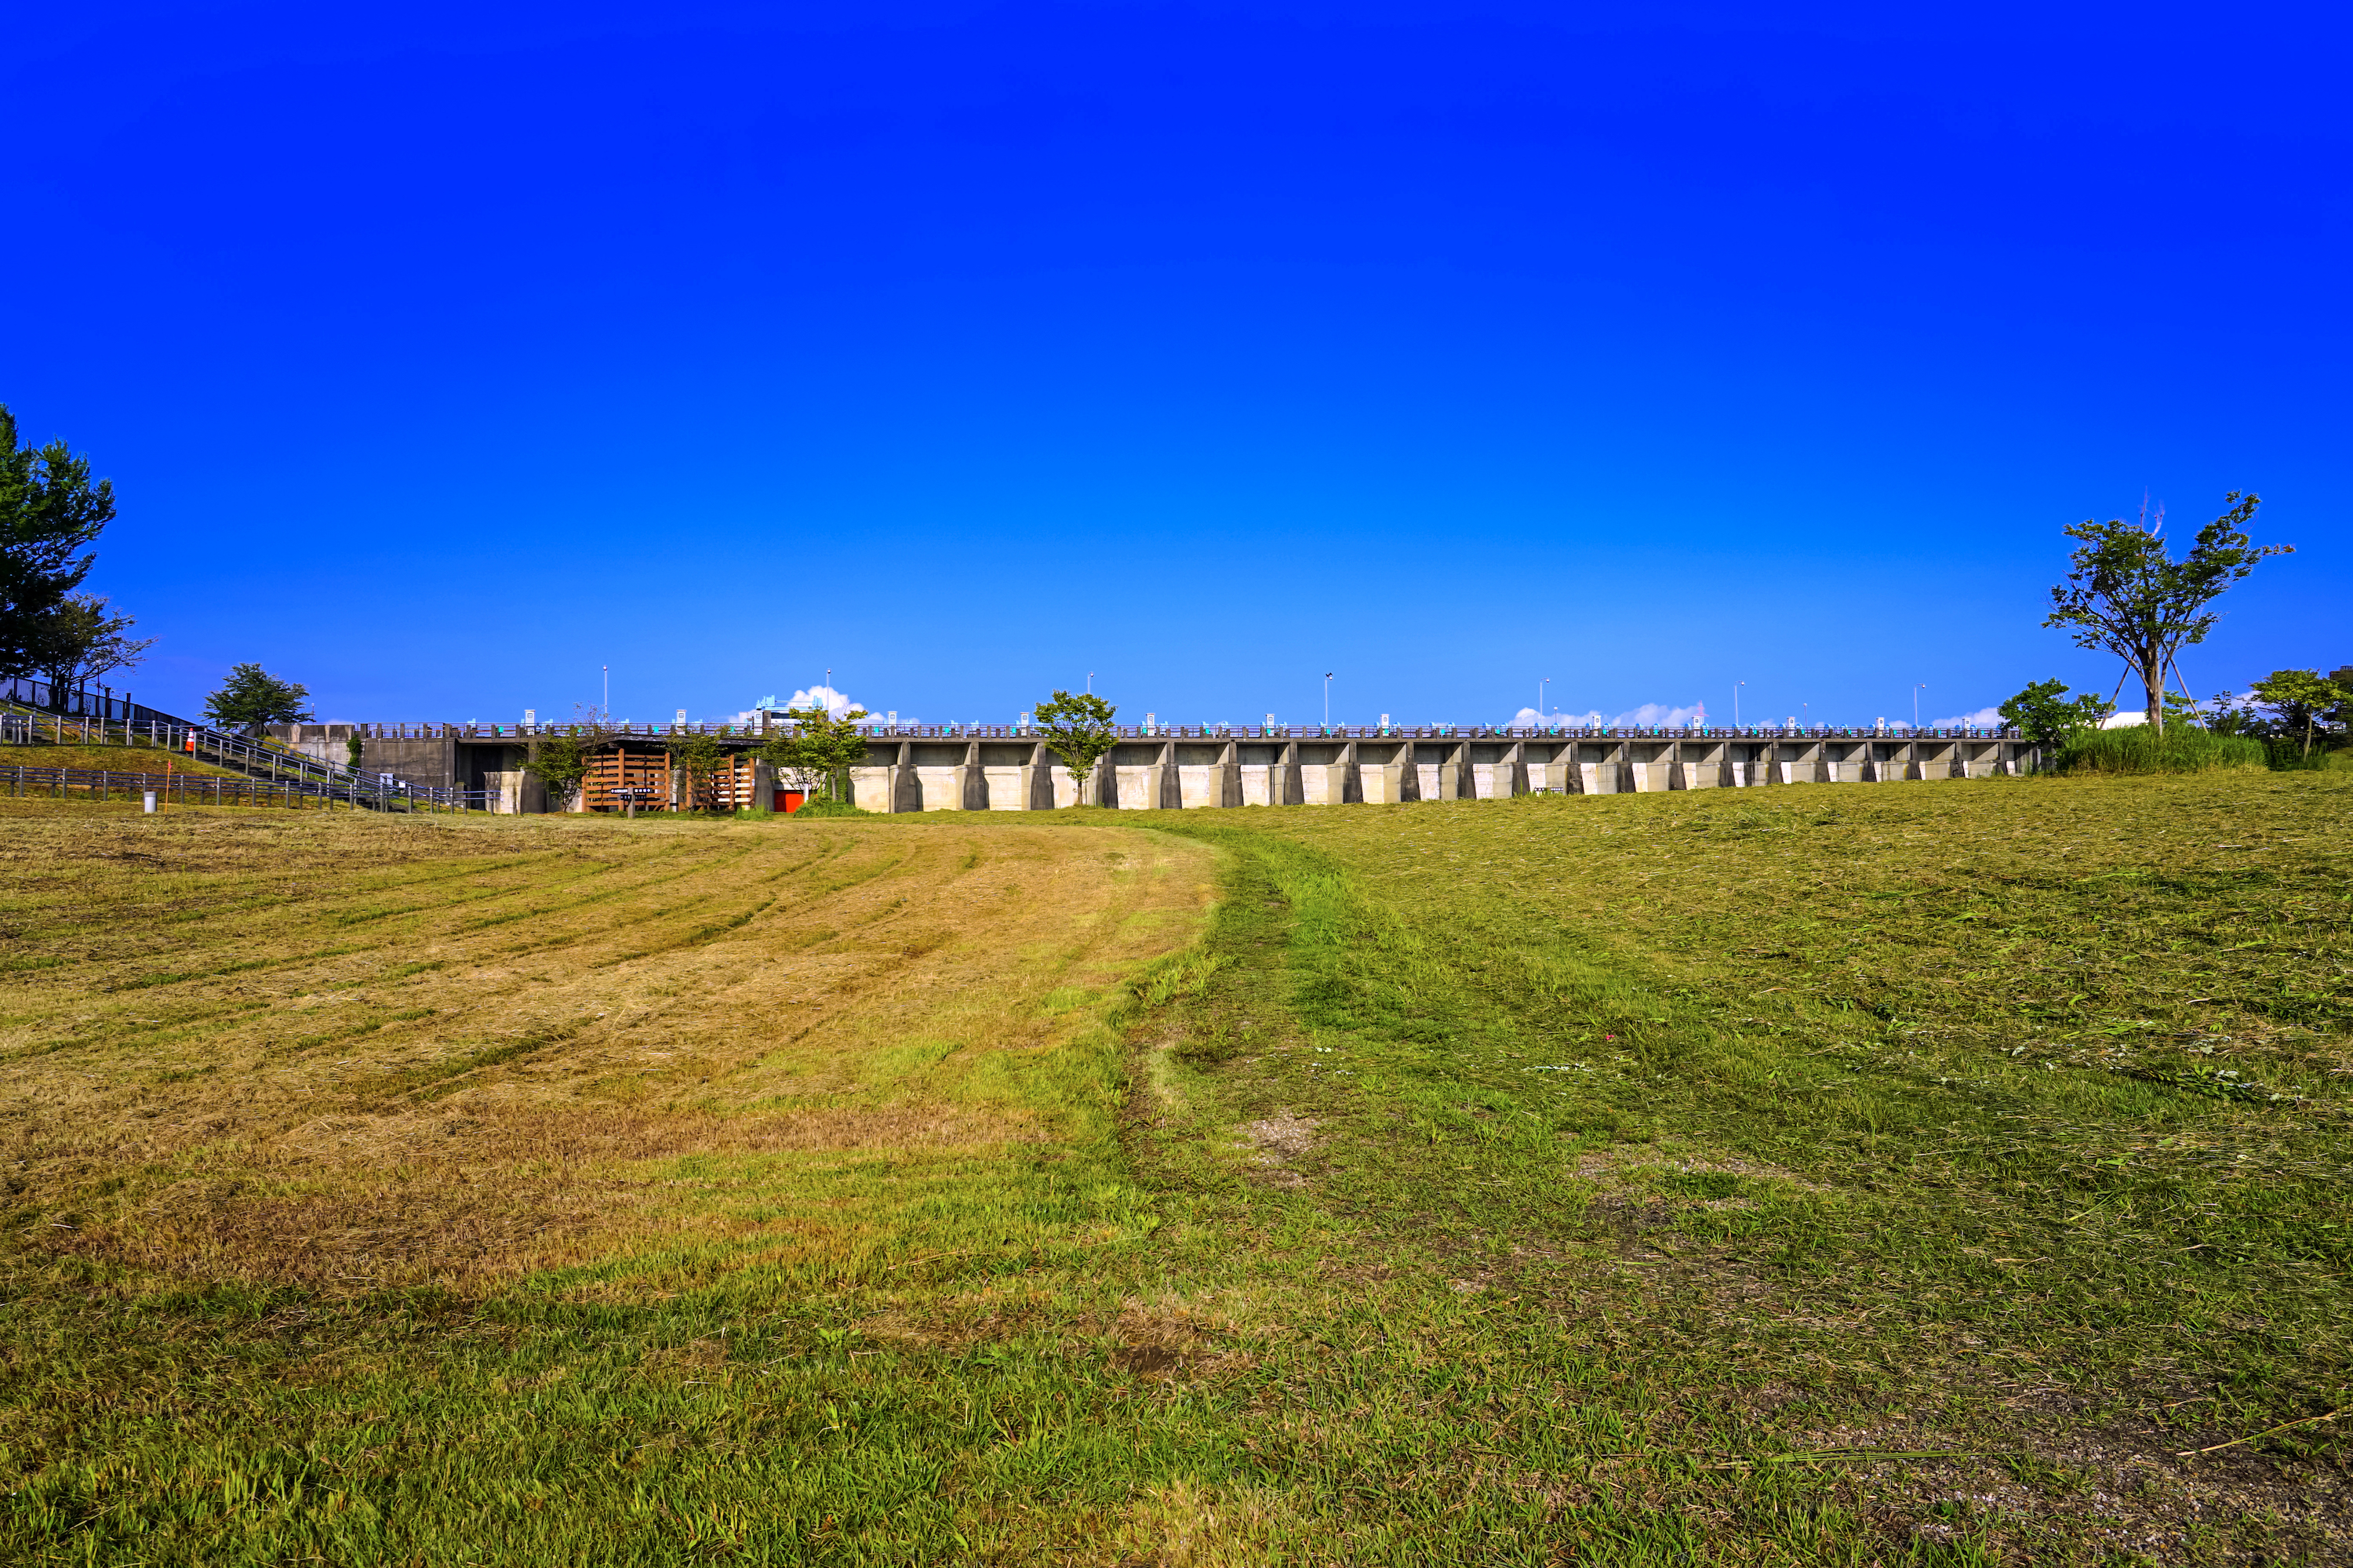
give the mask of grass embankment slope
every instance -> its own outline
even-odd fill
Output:
[[[10,963],[100,958],[21,986],[2,1047],[23,1142],[12,1239],[5,1550],[27,1560],[762,1562],[2327,1562],[2348,1550],[2340,1436],[2347,1362],[2348,787],[2333,775],[2215,774],[1170,815],[1148,822],[1214,847],[1224,893],[1198,948],[1136,969],[1183,941],[1203,866],[1132,817],[643,825],[181,821],[222,858],[166,885],[121,823],[57,816],[9,863]],[[1103,1012],[1123,970],[1140,981],[1124,1081]],[[850,907],[950,938],[867,940]]]
[[[136,746],[82,744],[71,741],[60,744],[47,743],[26,746],[0,746],[0,768],[62,768],[164,775],[167,768],[177,776],[238,778],[248,777],[168,748]]]

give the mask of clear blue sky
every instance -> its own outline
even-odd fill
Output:
[[[745,5],[10,5],[0,105],[12,156],[0,391],[31,434],[86,449],[121,498],[91,582],[164,639],[137,694],[185,712],[237,660],[308,683],[325,718],[497,718],[569,714],[610,662],[617,716],[720,715],[820,680],[905,716],[1001,721],[1091,672],[1124,717],[1314,720],[1330,669],[1335,718],[1496,720],[1549,693],[1571,712],[1686,705],[1843,721],[1965,714],[2052,673],[2108,691],[2116,667],[2038,626],[2071,521],[2133,513],[2146,491],[2192,527],[2238,488],[2267,497],[2256,536],[2300,546],[2231,597],[2222,631],[2185,662],[2199,694],[2284,666],[2350,662],[2348,47],[2341,10],[2253,6]]]

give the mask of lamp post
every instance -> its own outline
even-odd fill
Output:
[[[1086,679],[1087,682],[1086,688],[1087,694],[1092,695],[1092,681],[1093,677],[1093,672],[1088,672]]]
[[[1538,727],[1542,727],[1545,720],[1546,694],[1550,678],[1546,677],[1540,681],[1539,693],[1539,701],[1536,711]]]
[[[1920,726],[1919,711],[1919,693],[1926,689],[1926,683],[1916,683],[1912,694],[1915,716],[1913,728],[1916,732]]]
[[[609,664],[602,666],[603,677],[603,693],[600,712],[600,723],[609,716]]]
[[[1330,723],[1329,690],[1334,673],[1326,672],[1324,676],[1324,726],[1328,729]]]
[[[1740,689],[1746,685],[1745,681],[1736,681],[1733,692],[1736,718],[1736,732],[1740,728],[1740,715],[1739,694]]]

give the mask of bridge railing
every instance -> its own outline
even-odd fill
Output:
[[[1504,741],[1539,739],[1858,739],[1902,740],[1947,738],[2021,739],[2017,729],[1968,726],[1509,726],[1471,725],[1388,726],[1324,726],[1154,725],[1113,727],[1121,740],[1155,739],[1242,740],[1482,739]],[[860,733],[877,739],[1041,739],[1043,735],[1031,726],[944,724],[920,726],[862,726]]]
[[[2022,733],[2014,728],[1970,726],[1667,726],[1556,725],[1537,726],[1468,725],[1385,726],[1341,725],[1152,725],[1113,726],[1118,739],[1802,739],[1856,738],[1894,740],[1945,738],[2019,739]],[[590,736],[606,741],[655,741],[703,735],[749,744],[794,731],[794,723],[780,719],[766,726],[715,722],[658,726],[618,723],[603,726],[415,723],[354,725],[364,739],[526,740],[565,735]],[[979,739],[1035,740],[1044,736],[1034,726],[945,723],[923,725],[875,723],[858,726],[858,734],[874,739]]]

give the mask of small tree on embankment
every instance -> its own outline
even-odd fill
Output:
[[[2032,683],[2000,705],[1998,711],[2006,725],[2015,728],[2039,747],[2054,752],[2080,731],[2096,728],[2112,710],[2107,703],[2092,693],[2067,696],[2068,682],[2056,678]]]
[[[2344,685],[2312,670],[2279,670],[2251,684],[2251,696],[2273,711],[2284,736],[2301,738],[2301,758],[2309,759],[2316,729],[2327,715],[2353,701],[2353,695]]]
[[[269,675],[258,662],[235,664],[223,684],[206,700],[205,714],[219,727],[256,736],[269,724],[309,722],[313,716],[306,686]]]
[[[666,745],[676,768],[685,777],[683,798],[676,803],[678,810],[700,810],[706,786],[727,763],[728,754],[719,737],[703,732],[669,740]]]
[[[837,715],[824,707],[786,709],[784,715],[791,726],[769,738],[758,753],[795,789],[808,796],[824,785],[834,800],[842,800],[848,769],[863,758],[866,744],[858,726],[869,716],[863,709],[849,708]]]
[[[2147,725],[2160,733],[2165,721],[2163,695],[2168,669],[2179,678],[2175,659],[2179,648],[2202,641],[2219,616],[2206,607],[2268,556],[2294,552],[2291,545],[2253,546],[2244,528],[2262,503],[2255,494],[2232,492],[2225,496],[2227,511],[2200,531],[2186,556],[2176,561],[2163,537],[2163,509],[2133,522],[2088,520],[2063,531],[2083,544],[2072,556],[2068,582],[2051,588],[2053,609],[2043,624],[2070,630],[2078,647],[2113,652],[2144,682]]]
[[[1034,721],[1040,740],[1062,759],[1073,780],[1079,804],[1085,803],[1088,780],[1103,757],[1116,743],[1115,707],[1091,693],[1075,694],[1059,689],[1034,711]]]

